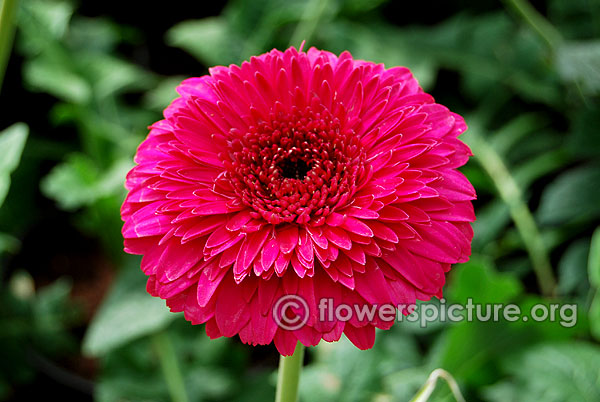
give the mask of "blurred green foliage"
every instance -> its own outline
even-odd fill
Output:
[[[197,58],[197,75],[205,74],[207,66],[234,64],[275,47],[299,46],[301,41],[337,53],[349,49],[356,58],[410,67],[422,86],[442,103],[465,116],[470,131],[463,136],[476,155],[463,170],[478,190],[472,260],[452,270],[445,293],[449,302],[511,302],[525,310],[535,303],[578,303],[577,326],[565,329],[556,322],[430,323],[426,329],[409,322],[398,323],[392,330],[379,333],[373,350],[362,353],[345,340],[310,349],[300,389],[300,401],[405,401],[414,395],[434,368],[443,367],[455,377],[468,401],[600,401],[600,228],[600,100],[600,2],[593,0],[535,2],[545,17],[518,0],[507,0],[504,7],[493,2],[449,2],[441,11],[398,2],[355,0],[231,0],[217,16],[179,21],[164,34],[164,42]],[[118,212],[126,190],[122,186],[136,148],[164,107],[176,96],[174,88],[188,73],[182,68],[175,77],[155,73],[122,50],[142,44],[148,34],[109,18],[79,15],[77,3],[66,0],[21,0],[18,12],[18,29],[12,63],[19,63],[24,96],[45,95],[52,103],[47,116],[33,116],[0,132],[0,268],[0,399],[13,399],[23,385],[40,380],[35,355],[58,361],[83,354],[97,359],[94,396],[99,401],[164,401],[174,397],[169,380],[163,377],[165,348],[173,351],[189,401],[260,401],[273,399],[276,355],[273,347],[251,348],[231,339],[209,340],[200,327],[193,327],[146,293],[138,259],[123,256]],[[17,266],[21,241],[43,216],[35,212],[36,193],[24,191],[31,182],[68,217],[64,224],[99,242],[102,253],[117,272],[111,288],[89,324],[83,319],[70,295],[69,280],[61,279],[41,288],[31,266]],[[448,388],[440,382],[431,401],[453,400]],[[53,167],[37,180],[40,165]],[[54,139],[49,133],[75,133]]]

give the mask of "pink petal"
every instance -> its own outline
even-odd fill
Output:
[[[305,260],[311,262],[314,258],[313,249],[313,245],[308,233],[305,229],[301,229],[298,242],[297,249],[298,254],[302,256]]]
[[[153,236],[166,233],[170,228],[170,223],[173,218],[169,216],[161,214],[157,214],[156,211],[161,204],[157,203],[152,203],[140,209],[131,215],[129,219],[125,223],[123,229],[123,236],[126,238]]]
[[[251,215],[250,210],[245,209],[229,217],[227,221],[226,228],[231,231],[236,231],[238,230],[249,221],[251,220]]]
[[[243,273],[247,273],[254,259],[260,251],[267,237],[272,232],[269,230],[260,230],[262,231],[255,232],[247,236],[240,249],[237,262],[234,266],[234,275],[236,279]]]
[[[249,309],[248,305],[242,296],[242,289],[244,282],[238,285],[234,281],[232,277],[228,277],[224,282],[222,282],[216,305],[215,315],[216,323],[219,329],[220,333],[224,336],[230,337],[237,334],[247,323],[250,318]]]
[[[276,235],[280,245],[280,250],[285,254],[290,253],[295,248],[298,241],[298,227],[295,225],[289,225],[283,228],[276,231]]]
[[[290,356],[294,353],[298,340],[294,334],[288,331],[278,329],[274,337],[274,342],[277,349],[280,354],[284,356]]]
[[[268,239],[262,249],[261,258],[262,265],[265,270],[268,270],[273,264],[277,257],[279,253],[280,246],[276,236],[274,235],[269,239]]]
[[[356,291],[366,300],[372,304],[382,304],[391,302],[391,298],[389,295],[387,282],[381,270],[374,262],[374,258],[370,258],[366,266],[367,268],[364,274],[355,274]]]
[[[220,284],[228,270],[226,269],[220,269],[217,278],[210,279],[208,270],[205,270],[200,276],[198,281],[197,294],[197,302],[200,307],[205,307],[209,302],[215,293]]]
[[[375,340],[375,329],[372,325],[368,325],[358,328],[348,324],[344,328],[344,333],[353,344],[357,347],[362,350],[366,350],[372,348],[374,344]]]
[[[275,261],[275,271],[278,276],[282,276],[285,271],[287,268],[291,259],[291,254],[284,254],[283,252],[279,252],[278,258]]]
[[[356,217],[354,218],[369,219],[376,219],[380,216],[377,212],[370,210],[366,208],[358,207],[350,207],[346,209],[343,212],[349,216]]]
[[[347,217],[342,225],[342,229],[343,228],[350,232],[363,236],[369,237],[373,237],[373,232],[370,227],[361,221],[352,217]]]
[[[352,243],[347,233],[343,230],[335,227],[325,227],[324,232],[325,235],[329,241],[341,248],[348,250],[352,247]]]

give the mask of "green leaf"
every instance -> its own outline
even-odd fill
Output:
[[[0,158],[0,207],[1,207],[6,197],[10,186],[10,174],[15,170],[19,163],[28,135],[28,127],[23,123],[17,123],[0,132],[0,150],[2,150],[2,158]]]
[[[517,329],[525,331],[521,336],[528,342],[555,341],[568,339],[577,336],[586,336],[588,329],[588,324],[585,312],[578,303],[573,302],[568,299],[556,299],[554,300],[535,295],[527,295],[519,304],[521,315],[519,320],[510,324]],[[548,317],[541,321],[533,317],[534,312],[539,315],[541,306],[544,306],[544,310],[548,312]],[[550,318],[553,314],[554,318]]]
[[[155,83],[155,78],[153,74],[144,70],[136,65],[108,55],[104,53],[89,53],[80,55],[81,68],[86,74],[93,87],[94,94],[100,98],[128,90],[150,89]]]
[[[359,14],[367,12],[374,9],[378,7],[383,3],[388,0],[344,0],[342,3],[342,10],[351,14]]]
[[[51,331],[60,328],[64,321],[69,321],[69,317],[67,313],[69,304],[69,298],[72,287],[71,281],[62,277],[39,291],[33,309],[35,324],[38,329],[46,331]],[[61,319],[57,319],[60,315]]]
[[[542,177],[559,170],[566,165],[569,161],[565,151],[561,149],[539,152],[536,156],[532,157],[514,169],[514,175],[515,179],[521,188],[529,188],[533,182]]]
[[[129,108],[121,103],[116,105],[123,120],[117,121],[103,116],[101,112],[81,105],[63,103],[59,103],[51,109],[51,118],[53,123],[58,125],[73,123],[78,125],[84,139],[92,141],[98,140],[102,142],[106,141],[117,146],[121,154],[129,157],[133,154],[147,133],[146,127],[149,121],[157,118],[156,114],[140,109]],[[107,99],[107,105],[111,105],[111,101]],[[99,156],[104,157],[109,156],[104,154]],[[90,154],[94,151],[90,149]]]
[[[56,1],[34,0],[32,1],[28,1],[29,10],[34,14],[38,22],[42,24],[52,35],[55,38],[59,39],[65,34],[72,14],[73,14],[74,8],[70,2],[66,1]]]
[[[473,248],[480,249],[494,241],[511,221],[508,207],[505,203],[498,199],[494,199],[479,209],[477,213],[477,220],[472,224],[475,235],[473,239]]]
[[[135,339],[151,334],[167,327],[170,322],[179,316],[171,313],[163,300],[150,296],[145,289],[146,276],[139,270],[131,267],[122,271],[117,279],[116,283],[105,300],[88,328],[83,341],[83,352],[90,356],[100,356]]]
[[[582,239],[571,243],[562,256],[558,266],[559,278],[558,290],[560,294],[568,294],[574,291],[581,295],[586,294],[589,288],[587,278],[587,264],[589,249],[588,239]]]
[[[74,8],[70,1],[66,1],[29,0],[23,3],[18,16],[18,23],[25,40],[20,41],[20,47],[27,54],[32,55],[46,51],[49,43],[62,39],[66,34],[68,27]]]
[[[588,268],[589,278],[590,284],[600,290],[600,226],[595,231],[592,237],[591,241],[589,254],[588,261]]]
[[[166,36],[166,40],[169,45],[182,48],[207,65],[225,65],[239,61],[240,46],[236,44],[242,43],[229,30],[226,20],[222,17],[210,17],[199,20],[187,21],[177,24],[168,31]]]
[[[565,81],[575,83],[580,85],[582,91],[587,94],[597,94],[600,90],[600,40],[593,40],[582,42],[567,42],[558,48],[556,56],[556,66],[560,76]]]
[[[91,98],[92,92],[91,87],[87,81],[79,75],[72,71],[73,66],[66,65],[67,62],[59,62],[52,60],[48,57],[41,56],[26,62],[23,73],[25,81],[31,88],[41,92],[46,92],[58,98],[68,102],[79,103],[87,103]]]
[[[494,133],[490,139],[490,143],[499,154],[506,155],[516,146],[520,146],[523,142],[525,137],[542,128],[548,125],[548,121],[544,116],[532,113],[523,113],[514,118],[497,130]]]
[[[600,105],[588,105],[590,106],[580,108],[575,112],[570,133],[565,139],[569,149],[573,155],[594,157],[598,158],[600,154],[600,130],[597,129],[600,127]]]
[[[600,226],[595,231],[592,237],[588,261],[588,271],[590,284],[596,288],[595,295],[591,303],[589,313],[590,330],[595,339],[600,340]]]
[[[545,189],[541,199],[540,206],[537,212],[538,219],[543,223],[553,225],[568,223],[578,223],[588,221],[600,217],[600,186],[596,185],[600,182],[600,167],[596,166],[585,166],[570,170],[562,174],[549,185]]]
[[[63,352],[73,352],[75,349],[75,341],[69,329],[76,324],[79,324],[81,310],[70,299],[72,284],[69,278],[60,278],[49,285],[44,287],[37,293],[36,297],[33,301],[32,310],[33,314],[31,318],[33,326],[34,343],[37,350],[51,355],[56,355]]]
[[[590,331],[592,335],[595,339],[600,341],[600,291],[596,291],[595,295],[591,303],[588,315],[590,326]]]
[[[115,194],[120,194],[123,190],[126,176],[133,166],[132,160],[127,157],[115,161],[109,169],[101,175],[99,180],[96,183],[96,196],[99,198]]]
[[[434,346],[434,350],[438,348],[437,353],[431,353],[428,365],[430,369],[441,367],[452,373],[458,381],[463,381],[469,384],[478,386],[489,382],[493,377],[493,367],[494,361],[504,354],[506,350],[519,346],[526,339],[520,337],[513,330],[503,323],[491,322],[464,322],[452,324],[442,335]]]
[[[105,172],[101,174],[92,160],[83,154],[73,154],[68,157],[67,161],[57,166],[42,180],[41,185],[42,192],[48,197],[56,200],[61,208],[67,210],[73,210],[83,206],[91,204],[100,198],[115,194],[123,190],[123,184],[126,174],[132,166],[132,162],[128,158],[118,160]]]
[[[596,345],[580,342],[564,342],[562,343],[544,344],[536,346],[516,355],[512,354],[505,358],[503,366],[506,373],[510,375],[510,379],[496,384],[485,391],[485,396],[491,401],[529,401],[542,400],[546,402],[563,402],[600,401],[600,395],[600,348]],[[506,399],[510,395],[515,397]]]
[[[572,0],[568,1],[560,0],[550,0],[547,4],[547,14],[552,22],[566,38],[580,38],[592,36],[598,33],[598,21],[597,17],[600,10],[600,3],[596,1],[582,0]]]
[[[48,197],[57,201],[62,209],[68,210],[72,210],[92,202],[96,197],[94,189],[94,185],[98,180],[98,173],[94,164],[89,158],[81,154],[73,154],[67,158],[67,161],[55,167],[41,182],[41,191]]]
[[[473,257],[469,262],[459,265],[453,269],[449,285],[446,291],[448,298],[454,302],[463,303],[467,303],[468,298],[472,298],[474,303],[502,303],[509,302],[522,292],[522,286],[519,280],[511,274],[507,273],[499,273],[495,269],[489,262],[481,258]]]
[[[70,24],[68,39],[70,45],[77,49],[84,49],[88,51],[111,52],[122,39],[122,33],[119,25],[101,17],[88,18],[80,16],[76,16]]]
[[[162,80],[152,89],[146,92],[144,99],[144,104],[149,108],[156,111],[162,112],[178,95],[175,88],[186,78],[182,76],[177,76],[175,77],[168,77]]]

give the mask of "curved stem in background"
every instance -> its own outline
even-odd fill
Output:
[[[293,46],[298,47],[304,41],[309,42],[317,26],[321,16],[328,4],[328,0],[310,0],[306,6],[302,15],[290,39],[289,46]]]
[[[502,200],[507,204],[511,216],[528,252],[541,292],[544,296],[553,297],[556,287],[556,280],[552,268],[547,250],[532,214],[523,198],[521,190],[499,154],[474,130],[469,130],[462,138],[471,148],[479,163],[489,176],[497,189]]]
[[[503,0],[506,5],[511,8],[545,41],[552,52],[557,53],[564,42],[564,39],[559,31],[526,0]],[[581,87],[581,83],[575,80],[574,85],[575,90],[583,104],[587,107],[590,107],[590,102],[584,94]]]
[[[292,356],[280,356],[280,361],[279,365],[277,386],[275,402],[296,402],[297,400],[299,379],[303,364],[305,347],[300,343],[298,343]]]
[[[466,402],[455,380],[450,373],[445,370],[438,368],[431,373],[425,383],[417,393],[409,402],[427,402],[429,398],[435,389],[438,378],[441,378],[446,381],[454,397],[457,402]]]
[[[171,340],[166,331],[163,331],[152,335],[152,342],[159,359],[160,363],[170,396],[171,401],[176,402],[187,402],[189,401],[185,387],[184,381]]]
[[[1,90],[8,60],[11,52],[15,28],[16,27],[15,18],[17,8],[18,0],[3,0],[1,5],[0,14],[0,90]]]
[[[526,0],[503,0],[507,5],[519,14],[519,16],[539,34],[547,43],[552,50],[555,50],[561,43],[563,39],[559,31],[547,20]]]

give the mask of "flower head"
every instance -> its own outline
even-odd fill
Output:
[[[327,298],[334,305],[361,305],[378,309],[387,304],[400,305],[441,296],[446,274],[452,264],[468,260],[473,232],[469,223],[475,219],[471,202],[476,193],[466,178],[456,169],[466,163],[471,152],[457,137],[467,129],[463,119],[425,94],[407,68],[386,69],[381,65],[353,59],[348,51],[339,56],[312,48],[305,53],[292,48],[284,52],[273,50],[239,66],[213,67],[209,75],[185,80],[178,88],[180,96],[164,111],[164,119],[152,125],[149,135],[139,148],[126,183],[129,193],[121,209],[126,252],[143,255],[142,268],[148,277],[147,291],[166,300],[172,311],[181,311],[192,324],[206,323],[206,333],[211,337],[239,335],[242,341],[253,345],[274,343],[282,354],[291,355],[298,340],[306,346],[339,339],[343,332],[360,349],[372,348],[376,328],[389,328],[393,322],[376,317],[324,318],[318,314],[320,300]],[[291,328],[279,325],[272,311],[278,300],[291,294],[300,297],[309,311],[300,312],[297,305],[285,312],[288,317],[302,315],[302,326]]]

